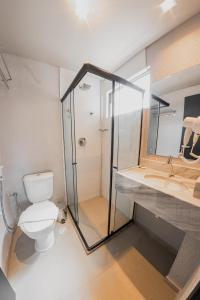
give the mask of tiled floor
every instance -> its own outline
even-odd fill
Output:
[[[41,254],[35,253],[33,241],[28,239],[25,235],[18,230],[15,235],[14,239],[9,267],[9,278],[11,283],[17,294],[17,300],[108,300],[127,300],[131,299],[138,300],[146,299],[151,300],[169,300],[174,299],[175,295],[174,291],[168,284],[162,274],[166,274],[174,258],[175,257],[158,243],[147,235],[142,229],[135,225],[132,225],[127,229],[122,232],[108,243],[89,255],[86,254],[73,225],[69,218],[65,225],[57,224],[56,229],[56,243],[48,252]]]
[[[91,246],[95,243],[107,236],[108,224],[108,202],[105,198],[101,197],[96,197],[79,203],[78,211],[79,215],[79,226],[89,246]],[[120,210],[111,206],[111,213],[112,211],[111,218],[112,218],[111,223],[113,223],[114,215],[115,213],[115,223],[117,228],[127,223],[129,220]]]

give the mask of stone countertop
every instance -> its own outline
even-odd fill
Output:
[[[169,195],[185,202],[192,205],[200,208],[200,199],[193,197],[193,191],[195,183],[195,180],[186,178],[179,176],[175,175],[174,177],[170,178],[167,173],[158,171],[153,169],[142,167],[143,168],[137,167],[127,169],[123,170],[117,172],[117,174],[132,180],[140,184],[146,185],[147,187],[152,188],[165,194]],[[166,177],[166,182],[157,178],[145,178],[146,175],[153,175]],[[176,185],[175,189],[173,185],[173,180],[176,180],[181,183]],[[119,185],[120,183],[119,177],[117,181]],[[172,182],[172,185],[167,183]]]

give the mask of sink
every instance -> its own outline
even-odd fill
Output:
[[[151,186],[152,185],[158,188],[164,189],[167,193],[166,188],[170,193],[170,191],[175,192],[185,192],[185,194],[191,194],[191,192],[193,192],[195,184],[195,180],[193,179],[184,177],[179,175],[175,175],[170,177],[168,173],[163,172],[156,170],[148,168],[143,167],[137,168],[139,167],[135,168],[129,169],[126,172],[127,176],[131,178],[144,181],[145,178],[145,180],[144,184],[146,183],[150,185]]]
[[[182,178],[172,177],[166,176],[168,175],[151,174],[147,174],[143,176],[145,177],[143,178],[151,180],[151,183],[153,180],[155,184],[158,184],[162,186],[163,187],[168,188],[171,190],[176,191],[189,190],[190,188],[188,185],[188,183],[184,181],[183,180]]]
[[[188,186],[185,183],[169,179],[170,180],[166,180],[165,184],[166,188],[167,186],[170,190],[177,191],[189,190]]]
[[[172,197],[176,200],[178,199],[184,202],[182,203],[187,203],[191,204],[200,208],[200,201],[193,196],[196,179],[194,176],[190,177],[182,176],[188,174],[181,173],[180,170],[175,175],[170,177],[169,173],[151,168],[145,167],[132,167],[118,172],[120,176],[118,177],[118,181],[121,185],[125,184],[125,180],[127,177],[127,187],[132,186],[130,187],[134,188],[140,187],[142,191],[142,186],[146,186],[147,190],[152,189],[158,191],[158,196],[160,192],[166,194]],[[131,180],[134,182],[131,184]]]
[[[168,176],[161,175],[155,174],[146,174],[145,173],[144,178],[151,179],[165,180],[171,178]]]

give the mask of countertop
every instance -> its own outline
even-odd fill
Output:
[[[186,178],[179,176],[175,175],[175,176],[170,178],[167,173],[148,168],[142,167],[135,167],[131,168],[119,171],[116,173],[118,174],[125,177],[147,186],[147,187],[152,188],[161,192],[167,194],[185,202],[200,208],[200,199],[193,197],[193,190],[195,182],[195,180]],[[166,182],[174,179],[179,181],[183,183],[183,186],[181,183],[180,187],[174,188],[170,187],[167,183],[165,184],[163,180],[147,178],[145,178],[145,175],[156,175],[166,177]],[[188,188],[185,187],[187,186]]]

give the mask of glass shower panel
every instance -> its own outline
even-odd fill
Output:
[[[76,190],[75,163],[74,139],[74,121],[73,114],[74,116],[73,107],[73,92],[71,92],[68,96],[62,107],[63,121],[64,146],[65,164],[66,184],[66,188],[68,205],[71,211],[73,217],[76,222],[78,220],[77,203]]]
[[[108,217],[109,199],[107,193],[108,188],[105,183],[109,186],[109,180],[104,178],[106,173],[110,168],[110,131],[109,120],[106,119],[104,105],[104,100],[101,96],[100,89],[101,91],[102,77],[87,73],[78,84],[74,90],[74,123],[76,158],[76,177],[77,195],[78,203],[77,207],[78,215],[78,225],[88,245],[91,246],[107,236],[108,224]]]
[[[127,223],[133,216],[133,211],[134,201],[130,198],[125,195],[122,190],[115,188],[115,178],[116,172],[123,170],[128,168],[137,166],[139,161],[140,144],[140,140],[143,100],[143,94],[142,92],[128,86],[125,86],[121,84],[117,84],[115,87],[114,108],[114,148],[113,173],[112,196],[112,211],[111,232],[116,230]]]
[[[117,172],[124,169],[138,165],[139,155],[142,109],[143,95],[142,90],[138,91],[131,83],[120,77],[89,64],[85,64],[81,69],[66,92],[62,99],[63,107],[63,116],[65,159],[65,167],[68,207],[81,238],[87,250],[91,251],[108,239],[116,230],[122,227],[132,220],[133,212],[133,200],[124,195],[122,189],[116,188],[116,184]]]

